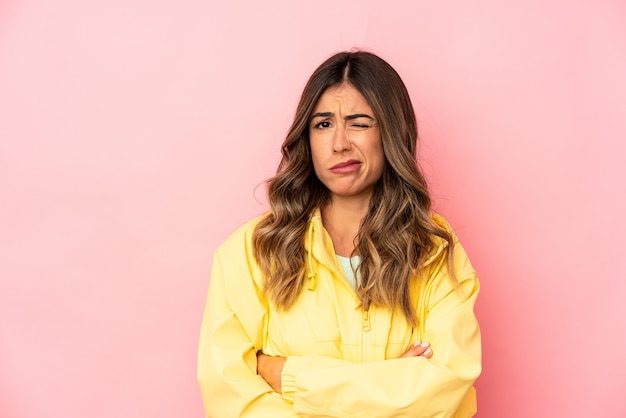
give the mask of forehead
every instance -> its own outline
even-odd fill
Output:
[[[328,88],[320,97],[315,107],[314,112],[338,110],[350,111],[359,109],[362,112],[372,113],[371,107],[363,95],[353,86],[349,83],[342,83],[342,84]]]

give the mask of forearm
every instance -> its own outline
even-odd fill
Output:
[[[272,388],[272,389],[278,393],[282,393],[282,372],[286,358],[278,356],[269,356],[259,351],[257,354],[257,372]]]
[[[463,370],[453,370],[435,361],[420,357],[405,358],[365,363],[357,363],[317,356],[288,357],[283,369],[282,380],[283,397],[294,402],[294,410],[304,417],[317,416],[322,410],[326,416],[349,416],[370,417],[391,416],[432,417],[450,416],[458,407],[480,372],[480,362],[477,358],[462,360]]]
[[[234,280],[240,277],[245,277],[244,273],[237,270],[237,266],[225,265],[231,259],[222,260],[217,253],[214,262],[208,296],[201,328],[198,355],[198,378],[207,417],[215,417],[294,418],[298,417],[290,403],[280,397],[257,373],[256,347],[261,345],[265,307],[256,297],[256,293],[251,281],[243,281],[239,284]],[[240,299],[231,298],[232,292],[237,292]],[[230,280],[226,282],[225,277],[227,273]],[[236,290],[231,290],[228,286],[234,286]]]
[[[461,282],[462,291],[465,296],[461,298],[447,283],[436,295],[436,301],[427,312],[426,331],[422,337],[432,344],[432,358],[414,357],[363,363],[356,363],[329,357],[308,355],[288,357],[282,371],[282,385],[283,397],[293,402],[295,411],[305,417],[312,417],[322,411],[328,416],[344,416],[377,417],[383,416],[444,417],[454,416],[463,402],[463,416],[471,416],[472,405],[467,406],[464,400],[481,371],[481,344],[480,331],[472,309],[479,289],[476,277],[469,277]]]

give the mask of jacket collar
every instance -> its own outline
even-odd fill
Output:
[[[339,272],[340,268],[334,255],[334,249],[332,241],[322,222],[321,211],[318,207],[310,216],[308,229],[305,238],[305,250],[307,254],[307,260],[308,268],[307,275],[309,279],[309,289],[314,290],[316,285],[315,280],[316,273],[311,259],[313,259]],[[432,239],[435,246],[433,251],[424,263],[423,267],[426,267],[439,259],[442,253],[448,246],[448,241],[433,235]],[[447,223],[444,218],[437,214],[433,214],[433,221],[445,229],[450,230],[450,226]]]

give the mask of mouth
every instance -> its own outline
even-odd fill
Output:
[[[344,161],[336,164],[329,168],[330,171],[339,174],[345,174],[353,172],[359,169],[361,165],[361,162],[357,160],[352,159],[350,160]]]

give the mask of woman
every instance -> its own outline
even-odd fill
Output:
[[[270,212],[243,225],[216,251],[200,339],[198,374],[207,417],[470,417],[476,410],[474,383],[481,370],[480,332],[473,310],[479,287],[477,277],[461,245],[443,218],[431,212],[431,203],[424,178],[416,163],[417,130],[414,111],[404,84],[391,66],[375,55],[362,51],[337,53],[316,69],[304,89],[294,121],[282,146],[282,159],[275,176],[268,181]]]

